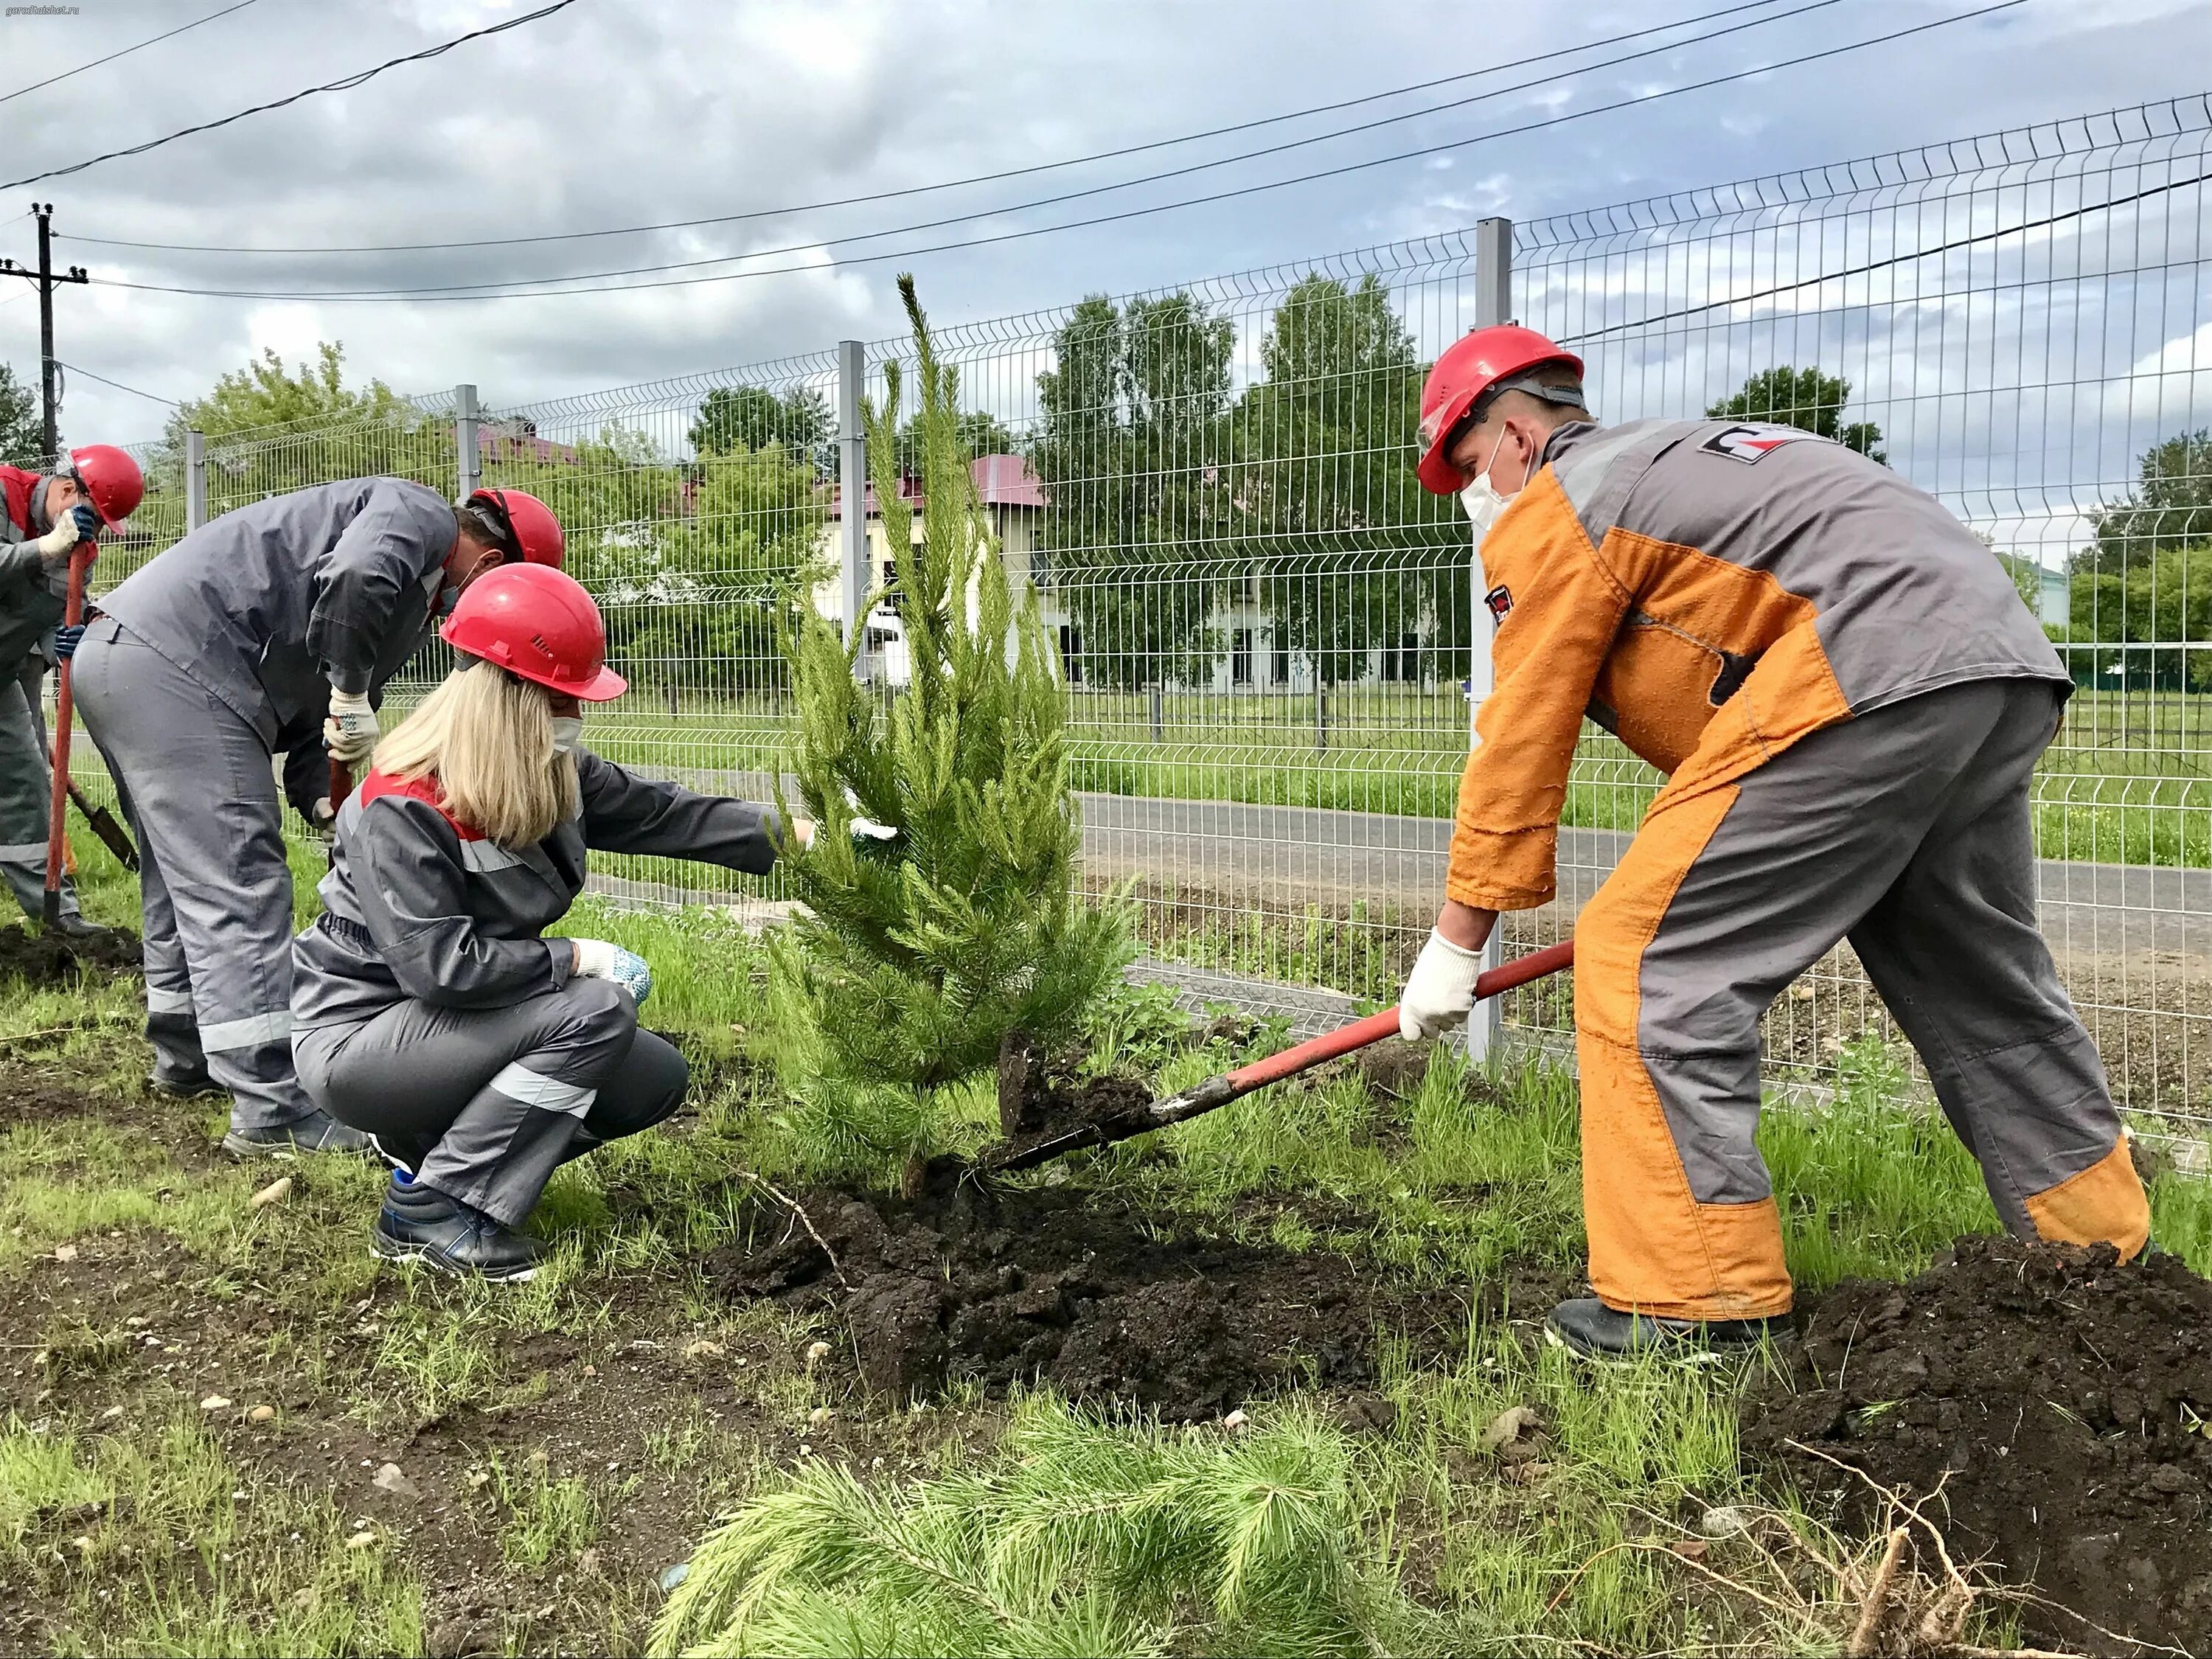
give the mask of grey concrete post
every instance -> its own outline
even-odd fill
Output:
[[[866,361],[862,342],[844,339],[837,346],[838,381],[837,394],[840,522],[838,533],[841,614],[849,643],[866,623],[861,611],[869,592],[866,519],[867,462],[865,434],[861,419],[861,400]]]
[[[208,519],[208,498],[206,469],[206,447],[204,434],[197,429],[189,429],[185,435],[185,526],[188,532],[204,525]]]
[[[455,386],[454,395],[458,500],[465,501],[481,487],[482,471],[479,447],[480,412],[476,386],[464,383]]]
[[[1489,326],[1513,321],[1511,295],[1512,224],[1509,219],[1497,217],[1480,220],[1475,228],[1474,326]],[[1491,647],[1494,624],[1482,598],[1487,587],[1478,544],[1472,548],[1470,595],[1470,653],[1468,690],[1470,750],[1475,744],[1474,723],[1480,707],[1495,685]],[[1476,1005],[1469,1018],[1467,1033],[1469,1057],[1479,1063],[1489,1060],[1497,1051],[1502,1031],[1502,1011],[1497,1000]],[[1482,966],[1486,970],[1501,963],[1504,924],[1502,917],[1482,951]]]

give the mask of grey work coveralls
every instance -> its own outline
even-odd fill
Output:
[[[638,1024],[630,994],[608,980],[571,977],[568,941],[539,935],[567,912],[586,881],[586,849],[676,856],[763,874],[774,864],[773,811],[644,779],[582,750],[575,753],[581,810],[538,845],[512,850],[479,837],[444,814],[429,784],[396,785],[373,773],[338,812],[331,872],[319,888],[325,914],[295,941],[294,1053],[307,1097],[340,1121],[377,1136],[380,1146],[425,1184],[513,1226],[527,1217],[556,1165],[605,1140],[646,1128],[676,1109],[688,1080],[682,1055]]]
[[[302,1118],[313,1109],[294,1076],[289,1045],[293,893],[270,756],[313,742],[325,716],[330,689],[375,695],[427,636],[457,529],[453,507],[434,489],[402,479],[371,478],[314,487],[235,510],[190,533],[106,596],[74,661],[77,702],[118,785],[140,847],[149,1033],[161,1074],[188,1079],[204,1069],[233,1096],[234,1129],[271,1129]]]
[[[0,873],[27,916],[41,916],[47,848],[52,781],[40,708],[47,640],[64,616],[64,596],[53,592],[34,544],[35,532],[0,511]],[[65,915],[78,909],[73,885],[64,875],[60,901]]]
[[[1447,891],[1457,902],[1496,911],[1533,908],[1554,896],[1555,833],[1586,717],[1668,776],[1613,872],[1577,918],[1575,1000],[1591,1284],[1609,1307],[1698,1321],[1774,1316],[1791,1306],[1779,1211],[1759,1146],[1760,1017],[1785,986],[1845,938],[1926,1064],[1938,1100],[1981,1165],[1998,1216],[2017,1234],[2137,1249],[2148,1218],[2101,1064],[2038,930],[2030,785],[2071,683],[1997,558],[1936,501],[1881,465],[1804,431],[1757,422],[1692,421],[1564,425],[1479,550],[1497,672],[1457,802]]]

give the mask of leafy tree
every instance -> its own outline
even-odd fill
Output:
[[[2095,545],[2075,556],[2075,569],[2109,574],[2149,565],[2171,549],[2212,541],[2212,428],[2177,434],[2151,447],[2139,459],[2139,483],[2120,504],[2091,514],[2095,532]]]
[[[1789,425],[1834,441],[1887,465],[1881,429],[1873,422],[1842,423],[1841,416],[1852,388],[1850,380],[1825,374],[1816,367],[1779,366],[1751,375],[1736,394],[1710,407],[1705,413],[1710,418],[1753,421]]]
[[[451,419],[426,412],[378,380],[351,388],[343,383],[343,347],[334,341],[319,343],[315,362],[290,372],[273,349],[266,349],[244,368],[223,375],[206,396],[184,403],[169,418],[162,447],[169,460],[181,459],[186,430],[197,428],[208,439],[210,515],[276,495],[337,480],[380,475],[409,477],[452,494],[459,470]]]
[[[1219,637],[1208,621],[1221,588],[1229,496],[1222,474],[1235,327],[1186,292],[1117,306],[1103,295],[1085,299],[1055,335],[1054,368],[1038,375],[1041,421],[1029,455],[1048,498],[1041,531],[1042,564],[1083,638],[1083,671],[1091,681],[1121,686],[1203,678],[1221,651]]]
[[[29,385],[18,381],[12,367],[0,363],[0,462],[28,466],[42,460],[43,428],[36,393]]]
[[[772,440],[760,447],[707,453],[688,465],[663,453],[646,434],[610,424],[596,438],[571,444],[493,446],[482,470],[485,484],[525,489],[544,499],[562,522],[567,542],[566,568],[595,593],[606,619],[611,659],[640,684],[724,694],[783,682],[781,659],[774,646],[775,613],[811,575],[829,502],[809,459]]]
[[[1014,595],[960,441],[955,372],[938,359],[910,276],[899,282],[916,343],[923,538],[914,544],[910,507],[899,495],[896,440],[903,376],[887,363],[884,401],[865,407],[872,472],[896,569],[911,682],[890,700],[855,683],[853,646],[811,605],[793,606],[784,637],[800,720],[788,762],[805,811],[820,827],[810,849],[786,848],[790,889],[805,909],[771,944],[770,996],[783,1029],[786,1080],[850,1150],[918,1150],[935,1129],[932,1092],[991,1064],[1010,1029],[1064,1037],[1085,1007],[1113,981],[1131,950],[1124,917],[1084,904],[1073,874],[1080,834],[1066,772],[1060,672],[1031,588]],[[894,842],[854,841],[849,826],[855,813],[899,830]]]
[[[1245,393],[1235,424],[1237,529],[1279,650],[1303,653],[1326,684],[1364,676],[1372,647],[1395,647],[1406,634],[1424,634],[1432,648],[1465,641],[1467,559],[1462,556],[1469,538],[1455,502],[1427,495],[1413,466],[1423,368],[1381,282],[1370,274],[1352,289],[1338,279],[1312,274],[1293,287],[1277,309],[1259,352],[1266,379]]]
[[[1019,453],[1019,446],[1010,430],[998,417],[986,411],[972,410],[960,412],[957,421],[959,441],[971,457]],[[911,458],[920,455],[921,444],[917,416],[910,418],[899,430],[896,442],[902,466],[912,465]]]
[[[2192,544],[2169,542],[2120,569],[2075,568],[2069,579],[2068,644],[2212,644],[2212,539]],[[2134,652],[2119,653],[2129,686],[2212,688],[2212,649]]]
[[[702,456],[759,449],[774,443],[812,459],[827,473],[828,447],[833,440],[831,413],[824,394],[811,386],[798,386],[780,395],[760,386],[717,386],[709,392],[686,435],[694,451]]]

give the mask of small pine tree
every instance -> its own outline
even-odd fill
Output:
[[[772,943],[769,986],[787,1084],[848,1151],[909,1152],[933,1139],[932,1092],[993,1063],[1008,1030],[1065,1038],[1083,1010],[1113,981],[1133,949],[1123,908],[1086,904],[1074,883],[1080,829],[1066,775],[1060,668],[1029,585],[1016,597],[976,494],[958,408],[956,370],[938,358],[910,275],[898,282],[917,345],[919,404],[904,451],[919,465],[923,537],[914,543],[911,503],[900,494],[902,374],[887,363],[884,403],[863,402],[872,478],[893,562],[893,586],[910,664],[910,682],[889,696],[856,683],[854,642],[808,605],[797,607],[784,637],[800,720],[789,763],[804,810],[819,826],[811,849],[785,848],[789,888],[806,912]],[[852,837],[855,816],[898,829],[888,844]]]

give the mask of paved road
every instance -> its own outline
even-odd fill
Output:
[[[1083,794],[1085,863],[1117,878],[1141,875],[1184,886],[1287,905],[1353,897],[1395,905],[1416,919],[1441,896],[1450,823],[1444,820],[1327,810]],[[2044,860],[2038,865],[2043,929],[2060,952],[2117,955],[2155,952],[2212,957],[2212,871]],[[1630,837],[1626,831],[1565,829],[1559,837],[1559,898],[1547,909],[1569,920],[1596,890]]]
[[[1340,905],[1352,900],[1395,907],[1410,921],[1419,919],[1441,896],[1450,824],[1448,820],[1296,807],[1081,793],[1085,863],[1114,879],[1139,877],[1213,895],[1230,903]],[[2043,860],[2038,866],[2043,930],[2062,956],[2142,957],[2150,953],[2212,958],[2212,871]],[[1626,830],[1565,829],[1559,837],[1559,898],[1539,915],[1569,922],[1609,872],[1630,836]],[[757,799],[773,797],[773,779],[758,770],[684,769],[676,775],[694,787]]]

